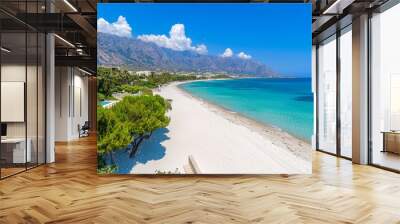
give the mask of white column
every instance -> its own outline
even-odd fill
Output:
[[[313,105],[314,111],[314,117],[313,121],[314,126],[313,127],[312,144],[312,149],[315,150],[316,150],[316,129],[317,125],[316,120],[317,122],[316,115],[317,117],[316,110],[317,112],[316,107],[317,103],[316,100],[316,96],[317,88],[316,90],[317,85],[316,81],[316,62],[316,47],[314,44],[312,47],[312,90],[314,101],[314,107]]]
[[[54,143],[55,125],[55,43],[53,34],[47,34],[46,39],[47,50],[46,55],[47,68],[46,75],[46,88],[47,86],[46,93],[46,116],[47,114],[46,121],[46,146],[47,144],[46,153],[46,163],[51,163],[55,161],[55,147]]]
[[[352,93],[353,97],[352,102],[352,159],[354,163],[363,164],[368,164],[368,16],[365,14],[353,19],[352,30],[353,31],[352,38],[352,64],[353,62],[352,71],[353,75],[352,84]]]

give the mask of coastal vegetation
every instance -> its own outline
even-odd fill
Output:
[[[127,150],[130,157],[134,156],[145,139],[147,139],[151,136],[153,132],[159,128],[166,127],[169,123],[169,119],[166,115],[166,113],[171,107],[169,102],[160,96],[156,95],[140,95],[138,96],[127,96],[117,103],[110,109],[106,109],[99,106],[97,111],[98,129],[98,156],[99,158],[98,169],[100,173],[111,173],[117,170],[117,166],[113,157],[113,152],[117,150]],[[106,161],[108,157],[109,161]]]
[[[142,91],[147,91],[158,87],[165,84],[176,81],[200,80],[207,78],[204,76],[189,74],[175,74],[167,72],[152,72],[148,75],[141,74],[137,74],[126,70],[113,68],[100,67],[97,69],[98,89],[98,100],[113,99],[112,93],[124,92],[132,94],[136,94]],[[228,77],[223,75],[216,75],[217,78]]]
[[[118,150],[126,150],[129,158],[134,157],[142,143],[151,136],[155,130],[166,127],[171,122],[166,112],[171,109],[170,102],[158,95],[154,95],[152,90],[170,82],[204,79],[207,77],[195,75],[173,74],[166,72],[158,73],[152,72],[148,75],[138,75],[129,71],[112,68],[99,67],[97,76],[98,82],[98,100],[113,100],[118,101],[110,108],[105,108],[99,105],[97,109],[98,137],[97,145],[98,149],[98,172],[103,174],[116,172],[118,168],[112,153]],[[122,99],[118,99],[113,95],[117,93],[126,93]],[[215,78],[225,78],[228,76],[220,75],[216,75]]]

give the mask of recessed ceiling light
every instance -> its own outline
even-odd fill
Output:
[[[356,0],[336,0],[322,13],[323,15],[334,14],[342,14],[344,9],[346,8],[354,2]]]
[[[7,53],[10,53],[12,51],[6,48],[2,47],[0,48],[2,52],[3,51]]]
[[[84,70],[78,67],[78,71],[79,70],[84,73],[90,76],[93,75],[87,71]]]
[[[56,34],[53,35],[65,43],[73,48],[75,48],[75,45],[74,45],[70,42],[60,36]]]
[[[73,11],[78,12],[78,11],[68,0],[64,0],[64,3],[68,5]]]

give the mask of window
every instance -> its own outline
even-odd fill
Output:
[[[371,63],[372,67],[371,74],[371,96],[370,101],[371,107],[370,116],[371,124],[370,129],[372,145],[370,159],[373,164],[397,170],[400,170],[400,89],[400,65],[399,61],[400,43],[400,34],[398,28],[398,23],[400,20],[400,3],[381,13],[373,15],[371,19],[371,53]]]
[[[318,149],[332,153],[336,153],[336,74],[336,35],[334,35],[320,44],[318,48],[318,121]]]
[[[340,107],[340,154],[345,157],[352,158],[352,34],[351,25],[341,31],[340,42]]]

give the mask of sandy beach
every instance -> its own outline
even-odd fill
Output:
[[[139,174],[153,174],[159,171],[186,174],[190,156],[194,162],[199,173],[214,174],[288,174],[311,173],[311,148],[310,144],[294,137],[274,127],[264,125],[233,112],[194,97],[184,91],[177,86],[180,83],[174,83],[163,87],[154,93],[171,100],[172,109],[169,113],[171,121],[167,128],[156,132],[152,136],[143,146],[141,150],[156,150],[162,154],[162,158],[151,160],[137,164],[132,168],[131,173]]]

